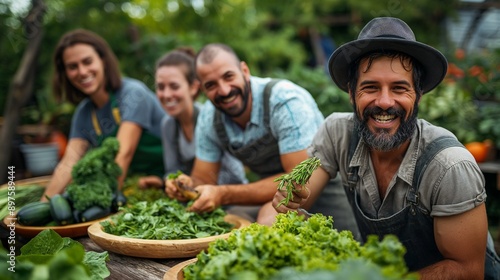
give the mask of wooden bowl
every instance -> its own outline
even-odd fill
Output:
[[[47,227],[37,226],[24,226],[17,223],[16,216],[7,215],[3,220],[4,227],[15,226],[15,233],[25,237],[31,238],[35,236],[42,231],[46,229],[52,229],[56,232],[63,237],[79,237],[87,235],[87,229],[89,226],[97,221],[105,220],[107,217],[97,220],[81,223],[74,224],[63,226],[51,226]],[[40,185],[46,187],[50,180],[52,176],[45,176],[37,177],[14,181],[14,185],[16,188],[31,185]],[[8,183],[0,186],[0,188],[8,188]]]
[[[183,269],[187,266],[197,261],[197,257],[180,263],[170,268],[165,274],[163,278],[163,280],[184,280],[184,276]]]
[[[195,256],[203,250],[207,249],[210,242],[220,238],[227,238],[230,233],[219,235],[201,238],[177,240],[151,240],[125,237],[109,234],[103,231],[99,221],[88,227],[88,234],[91,239],[104,250],[124,255],[137,257],[150,258],[185,258]],[[251,224],[251,222],[239,216],[229,214],[223,219],[227,222],[235,225],[235,229],[245,227]]]
[[[104,220],[109,217],[105,217],[97,220],[63,226],[24,226],[17,223],[16,215],[12,216],[8,215],[3,220],[4,226],[7,227],[10,225],[15,226],[15,232],[21,236],[31,238],[36,236],[37,234],[46,229],[52,229],[58,233],[62,237],[77,237],[86,236],[88,227],[94,223],[100,221]]]

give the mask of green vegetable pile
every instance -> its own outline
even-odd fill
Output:
[[[33,202],[39,201],[43,194],[44,190],[44,186],[33,184],[35,185],[15,186],[15,193],[13,202],[16,208],[20,208],[23,206]],[[7,187],[0,189],[0,219],[2,219],[9,214],[9,205],[8,201],[9,193],[10,192]],[[15,208],[12,205],[11,209]]]
[[[306,220],[295,212],[290,212],[286,214],[278,214],[276,222],[270,227],[254,223],[247,227],[233,231],[227,239],[219,239],[210,243],[208,250],[198,254],[196,263],[187,266],[184,270],[184,279],[211,279],[271,279],[275,276],[279,278],[282,269],[294,269],[296,274],[302,274],[324,271],[344,273],[348,266],[352,270],[352,262],[365,264],[366,268],[380,274],[383,279],[417,279],[416,275],[409,274],[403,258],[406,250],[395,236],[388,235],[380,242],[376,236],[370,236],[364,246],[354,240],[351,231],[343,231],[339,232],[333,228],[333,219],[316,213]],[[327,278],[330,279],[368,279],[366,278],[346,278]],[[299,279],[317,279],[312,276]]]
[[[303,186],[307,183],[311,176],[314,170],[316,170],[321,164],[319,159],[315,157],[306,159],[293,168],[291,172],[287,174],[283,174],[274,180],[275,182],[279,182],[278,186],[278,190],[286,189],[287,193],[287,197],[282,200],[277,206],[278,207],[282,205],[287,205],[292,198],[293,194],[296,190],[295,186],[292,184],[296,183],[299,185]]]
[[[36,279],[41,280],[64,279],[73,279],[86,280],[103,279],[109,276],[110,272],[106,266],[106,261],[109,259],[107,251],[101,253],[85,250],[82,244],[68,237],[63,238],[54,231],[50,229],[46,229],[40,233],[21,248],[21,254],[15,258],[14,265],[11,264],[11,259],[4,248],[0,246],[0,261],[1,279],[12,280]]]
[[[119,141],[114,137],[109,137],[104,140],[102,145],[86,153],[84,157],[79,160],[74,166],[72,170],[72,183],[66,187],[66,191],[72,204],[73,208],[81,212],[95,205],[105,209],[111,207],[113,195],[116,192],[118,183],[117,178],[121,175],[122,171],[119,165],[114,161],[119,149]]]
[[[140,188],[138,182],[141,177],[147,176],[147,174],[134,174],[127,177],[124,182],[122,189],[123,193],[126,197],[129,204],[134,204],[140,201],[155,201],[159,199],[168,197],[166,193],[163,188]]]
[[[223,234],[231,231],[234,226],[224,221],[225,212],[222,208],[218,208],[212,212],[200,214],[186,211],[186,206],[175,200],[164,198],[152,202],[142,201],[132,204],[125,208],[118,214],[112,216],[110,221],[106,220],[101,223],[104,231],[110,234],[133,238],[159,240],[191,239],[211,236]]]
[[[340,262],[339,265],[339,269],[334,271],[323,269],[306,272],[300,272],[293,268],[286,268],[282,269],[275,275],[270,280],[303,280],[307,279],[322,280],[399,280],[403,279],[400,275],[384,275],[383,268],[380,266],[367,259],[348,259]],[[408,275],[404,279],[419,279],[416,274]],[[245,278],[249,280],[253,278]]]
[[[109,137],[104,140],[102,146],[89,151],[72,167],[72,181],[66,188],[64,194],[56,194],[49,198],[49,202],[44,202],[36,201],[25,205],[18,211],[17,216],[19,224],[27,226],[65,226],[71,224],[90,221],[105,217],[113,212],[117,212],[120,207],[126,204],[126,198],[117,187],[118,183],[118,176],[123,172],[115,160],[119,147],[119,141],[114,137]]]

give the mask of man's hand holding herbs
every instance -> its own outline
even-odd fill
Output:
[[[291,197],[286,189],[278,190],[275,194],[272,203],[274,208],[280,213],[285,213],[289,211],[296,211],[306,202],[309,197],[310,193],[309,188],[306,186],[298,185],[297,183],[293,183],[295,189],[291,193]],[[285,200],[287,203],[285,204]]]
[[[281,176],[275,179],[275,182],[279,182],[277,191],[272,202],[273,206],[278,212],[283,213],[290,211],[299,211],[299,213],[307,213],[308,212],[300,208],[307,200],[309,198],[310,192],[306,186],[314,170],[316,170],[321,164],[318,158],[313,157],[305,160],[297,165],[290,173]]]

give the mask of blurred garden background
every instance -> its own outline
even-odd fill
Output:
[[[463,144],[476,142],[474,153],[494,162],[499,160],[500,137],[500,1],[420,0],[398,0],[380,1],[358,0],[285,1],[249,0],[0,0],[0,112],[2,129],[0,136],[0,167],[15,166],[17,179],[31,176],[18,146],[29,142],[52,141],[64,145],[74,107],[63,100],[55,100],[51,93],[52,55],[57,41],[64,32],[77,28],[84,28],[94,31],[105,38],[118,56],[123,74],[141,80],[154,89],[154,62],[166,52],[180,46],[191,46],[197,51],[206,43],[221,42],[231,45],[248,64],[254,75],[287,78],[303,86],[311,92],[325,116],[333,112],[351,111],[348,95],[334,86],[326,72],[325,63],[337,46],[354,39],[366,22],[377,16],[390,16],[402,18],[412,27],[418,40],[436,47],[446,55],[450,63],[448,75],[443,83],[431,93],[423,97],[420,108],[420,117],[453,131]],[[489,195],[488,210],[493,221],[500,219],[500,202],[497,186],[500,175],[485,173]],[[3,184],[6,180],[7,172],[2,172],[0,179]]]

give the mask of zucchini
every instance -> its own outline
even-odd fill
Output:
[[[62,226],[71,224],[74,222],[72,210],[70,205],[68,201],[62,195],[58,194],[57,194],[50,198],[50,209],[52,216],[52,217],[56,222],[57,224]]]
[[[79,223],[83,222],[81,220],[81,211],[77,210],[78,209],[73,209],[73,215],[74,221],[75,223]]]
[[[81,222],[86,222],[94,220],[108,216],[110,214],[111,210],[110,208],[105,208],[105,209],[99,206],[95,205],[87,209],[83,212],[81,214],[80,218]]]
[[[17,214],[17,221],[20,225],[29,226],[43,226],[53,220],[50,210],[50,206],[49,202],[42,202],[38,201],[27,204],[20,209]]]
[[[73,203],[73,201],[71,199],[71,198],[68,192],[65,190],[61,195],[67,200],[70,205],[71,207]]]
[[[122,192],[121,190],[117,190],[113,195],[112,200],[111,211],[115,213],[118,212],[120,207],[125,206],[127,202],[127,198],[126,197]]]

